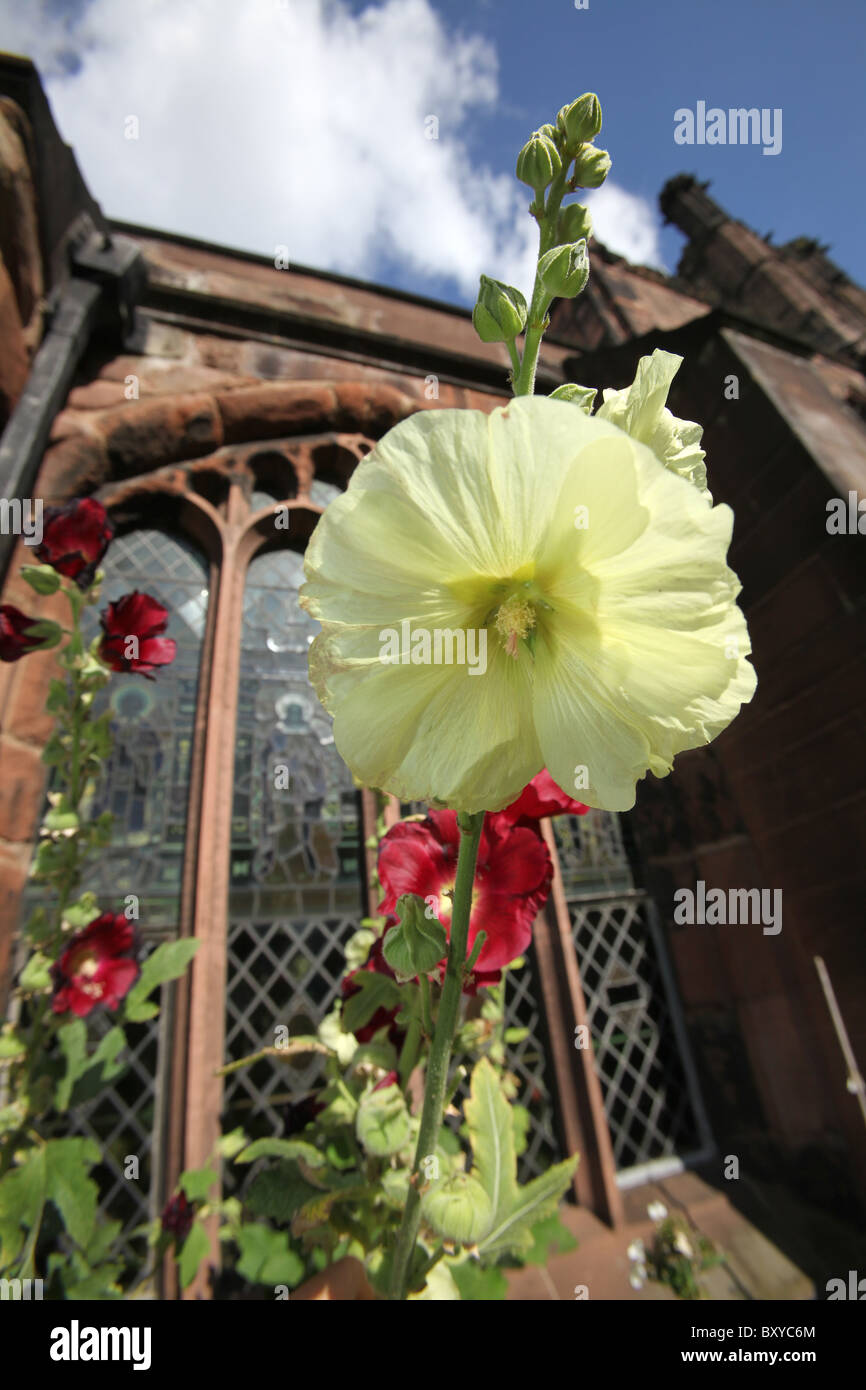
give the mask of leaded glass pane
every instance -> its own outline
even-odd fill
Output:
[[[236,743],[231,853],[226,1038],[226,1060],[235,1060],[274,1042],[274,1028],[283,1023],[293,1035],[311,1031],[333,1004],[345,965],[343,948],[363,914],[362,865],[359,797],[350,774],[335,750],[330,720],[309,685],[307,651],[319,626],[298,606],[298,589],[303,579],[302,556],[290,550],[258,556],[250,565],[245,592]],[[228,1127],[241,1123],[251,1135],[281,1133],[288,1103],[313,1086],[321,1070],[319,1059],[299,1059],[296,1065],[276,1066],[267,1060],[228,1077],[225,1100]]]
[[[94,698],[94,713],[112,710],[113,747],[100,780],[83,805],[90,818],[107,809],[115,815],[112,844],[87,866],[82,886],[95,892],[103,910],[123,911],[127,893],[138,897],[138,923],[145,955],[161,940],[177,933],[193,731],[208,594],[207,562],[188,542],[149,528],[114,539],[103,562],[105,579],[99,604],[85,614],[85,637],[89,642],[99,631],[99,614],[109,603],[137,589],[157,598],[170,611],[167,634],[177,641],[177,659],[148,682],[140,675],[114,674],[108,686]],[[128,1028],[129,1050],[120,1056],[126,1065],[112,1085],[57,1119],[56,1133],[95,1137],[104,1157],[95,1174],[100,1190],[100,1210],[122,1222],[122,1244],[131,1269],[147,1255],[143,1239],[130,1236],[132,1231],[156,1213],[163,1199],[154,1186],[153,1146],[169,1096],[157,1079],[168,1070],[170,1037],[164,1013],[157,1019]],[[93,1017],[96,1035],[112,1026],[111,1014]],[[129,1155],[138,1158],[138,1178],[126,1177],[124,1167]],[[26,913],[39,902],[39,893],[33,889],[26,894]]]

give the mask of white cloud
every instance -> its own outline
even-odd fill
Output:
[[[660,246],[660,228],[659,217],[653,204],[645,198],[630,193],[613,182],[607,181],[600,187],[587,195],[586,202],[592,214],[594,235],[612,251],[634,263],[665,269]]]
[[[496,52],[483,37],[450,34],[428,0],[389,0],[354,14],[345,0],[206,0],[92,0],[64,18],[48,0],[23,8],[18,0],[0,0],[0,45],[31,56],[41,71],[62,135],[73,147],[91,190],[109,216],[271,255],[285,245],[292,261],[376,280],[394,263],[420,285],[428,278],[453,286],[454,295],[472,303],[481,271],[530,291],[538,229],[526,213],[528,194],[512,177],[473,163],[465,139],[474,112],[497,110],[498,88]],[[599,236],[623,254],[658,258],[650,206],[619,189],[604,188],[592,198]],[[124,139],[125,119],[132,114],[139,120],[139,140]],[[431,115],[438,119],[438,139],[427,139]]]

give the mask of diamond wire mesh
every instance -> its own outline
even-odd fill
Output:
[[[651,906],[646,895],[634,889],[618,816],[593,810],[585,817],[564,817],[553,822],[595,1057],[618,1172],[652,1160],[681,1154],[701,1147],[699,1129],[671,1015],[673,1003],[668,997],[649,920]]]

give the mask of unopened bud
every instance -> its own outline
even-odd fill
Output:
[[[541,257],[538,264],[539,273],[545,289],[550,295],[563,298],[573,298],[582,291],[587,281],[589,273],[589,262],[585,241],[554,248]]]
[[[572,154],[576,153],[582,143],[591,141],[600,130],[602,125],[602,114],[598,97],[593,93],[585,93],[570,104],[563,107],[558,114],[557,125],[562,137],[566,151]]]
[[[588,144],[583,146],[576,157],[574,178],[577,187],[598,188],[604,181],[611,168],[611,160],[609,152]]]
[[[592,222],[589,210],[584,206],[578,203],[573,203],[561,209],[557,222],[556,234],[558,244],[574,243],[583,240],[588,241],[592,234]]]
[[[473,324],[482,341],[488,343],[513,341],[524,329],[527,317],[527,307],[525,298],[518,290],[481,274],[478,300],[473,310]]]
[[[550,185],[555,177],[561,172],[562,160],[553,140],[539,132],[535,132],[520,152],[517,159],[516,172],[518,178],[533,188],[539,194]]]

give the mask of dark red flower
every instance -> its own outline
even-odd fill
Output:
[[[561,814],[582,815],[590,809],[584,804],[570,797],[556,784],[548,771],[544,769],[526,786],[518,799],[499,814],[509,823],[532,827],[540,819]]]
[[[189,1202],[184,1193],[180,1192],[172,1197],[168,1202],[162,1212],[161,1221],[163,1232],[172,1236],[178,1245],[182,1244],[188,1235],[194,1221],[194,1206]]]
[[[477,961],[479,975],[498,970],[522,954],[530,942],[532,923],[548,895],[553,869],[546,846],[535,831],[512,825],[499,813],[486,816],[479,848],[469,929],[469,952],[480,929],[488,934]],[[456,873],[459,838],[456,813],[451,810],[430,810],[424,820],[399,822],[384,835],[379,847],[378,874],[386,895],[378,910],[393,913],[400,896],[407,893],[433,899],[429,905],[450,934],[451,899]]]
[[[108,913],[102,914],[81,931],[75,934],[53,969],[55,989],[52,1005],[54,1013],[72,1012],[79,1017],[85,1017],[98,1005],[114,1009],[129,991],[139,974],[139,967],[134,957],[136,944],[134,928],[124,915]]]
[[[176,641],[160,636],[164,632],[168,621],[168,610],[149,595],[135,591],[110,604],[100,617],[104,635],[100,644],[99,655],[114,671],[138,672],[151,680],[150,671],[172,663],[176,654]]]
[[[48,508],[44,513],[42,542],[34,551],[38,559],[66,577],[73,579],[81,590],[88,588],[114,534],[103,505],[91,497],[71,501],[60,507]]]
[[[403,1031],[397,1028],[395,1021],[399,1010],[399,1006],[392,1009],[378,1008],[369,1021],[354,1031],[354,1035],[360,1044],[371,1041],[376,1032],[385,1027],[389,1028],[388,1039],[396,1048],[402,1046],[404,1036]],[[354,977],[362,971],[380,973],[396,979],[395,973],[384,958],[383,949],[383,938],[377,938],[370,950],[367,960],[364,965],[346,975],[341,982],[341,991],[345,1001],[360,991]],[[395,925],[393,918],[389,925]]]
[[[12,605],[1,605],[0,610],[0,660],[8,662],[15,661],[28,652],[43,645],[44,638],[27,636],[27,630],[39,620],[29,617]]]

